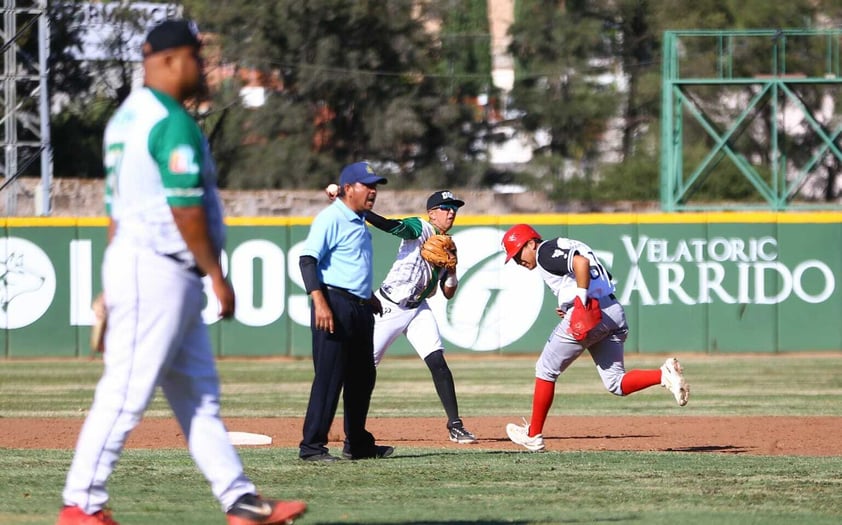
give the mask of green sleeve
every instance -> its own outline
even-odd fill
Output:
[[[148,142],[149,152],[158,165],[168,204],[174,207],[201,206],[204,189],[202,178],[202,164],[204,156],[202,134],[195,121],[183,109],[178,108],[155,125],[150,132]]]
[[[399,224],[390,230],[389,233],[405,240],[416,239],[420,237],[422,232],[422,224],[419,217],[409,217],[399,221]]]

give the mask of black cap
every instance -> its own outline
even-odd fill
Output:
[[[144,57],[168,49],[185,46],[200,47],[201,43],[198,36],[199,34],[198,28],[193,21],[184,19],[169,19],[161,22],[153,27],[148,33],[144,41],[143,50]]]
[[[451,204],[457,207],[461,207],[465,204],[463,200],[456,199],[452,193],[448,190],[439,190],[430,196],[427,201],[427,209],[429,210],[437,207],[443,204]]]

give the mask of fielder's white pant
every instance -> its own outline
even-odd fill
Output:
[[[201,278],[182,268],[177,262],[150,251],[112,243],[106,251],[103,267],[103,281],[108,317],[105,341],[104,372],[97,386],[94,401],[80,434],[63,493],[64,504],[80,506],[87,514],[103,509],[108,499],[106,483],[113,470],[129,434],[138,424],[156,389],[160,385],[180,425],[195,463],[210,483],[212,491],[226,511],[243,494],[256,492],[254,485],[244,474],[240,459],[230,441],[219,413],[220,387],[207,328],[201,316],[205,300]]]
[[[425,299],[417,308],[406,309],[386,299],[378,289],[375,293],[380,301],[383,308],[383,316],[375,315],[374,340],[374,361],[377,366],[390,345],[403,333],[422,360],[435,351],[444,349],[437,324],[433,314]]]
[[[543,380],[555,382],[560,374],[566,370],[585,350],[589,350],[605,388],[614,395],[622,396],[621,381],[625,374],[624,359],[624,343],[628,334],[628,327],[623,307],[617,300],[606,297],[599,300],[602,314],[602,321],[588,333],[585,340],[579,342],[569,334],[570,310],[561,320],[550,335],[536,364],[536,377]]]

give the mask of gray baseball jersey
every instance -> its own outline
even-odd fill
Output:
[[[555,238],[541,243],[537,249],[536,258],[537,268],[544,281],[557,297],[559,309],[568,313],[562,318],[549,337],[536,364],[536,377],[553,382],[565,370],[588,348],[606,389],[617,395],[622,395],[620,383],[625,372],[624,363],[624,343],[629,332],[623,307],[615,299],[613,293],[615,289],[610,273],[603,266],[591,248],[582,242],[566,238]],[[578,341],[569,334],[569,310],[572,306],[577,286],[573,268],[573,257],[578,254],[590,261],[590,284],[587,297],[599,300],[602,313],[602,322],[590,331],[585,340]]]
[[[575,255],[580,255],[588,259],[590,263],[590,285],[588,289],[588,297],[600,299],[614,293],[615,289],[611,274],[607,271],[589,246],[577,240],[559,237],[551,240],[544,241],[538,246],[536,254],[537,267],[544,281],[557,297],[559,309],[566,310],[571,307],[576,294],[577,286],[575,277],[573,273],[573,260]]]

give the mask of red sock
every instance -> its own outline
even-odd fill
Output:
[[[553,402],[554,395],[555,383],[537,378],[536,377],[534,389],[532,415],[528,435],[532,437],[538,434],[542,434],[544,424],[550,408]]]
[[[650,370],[632,370],[627,372],[623,377],[621,381],[621,389],[624,396],[628,395],[635,392],[655,385],[659,385],[661,381],[661,369],[652,369]]]

